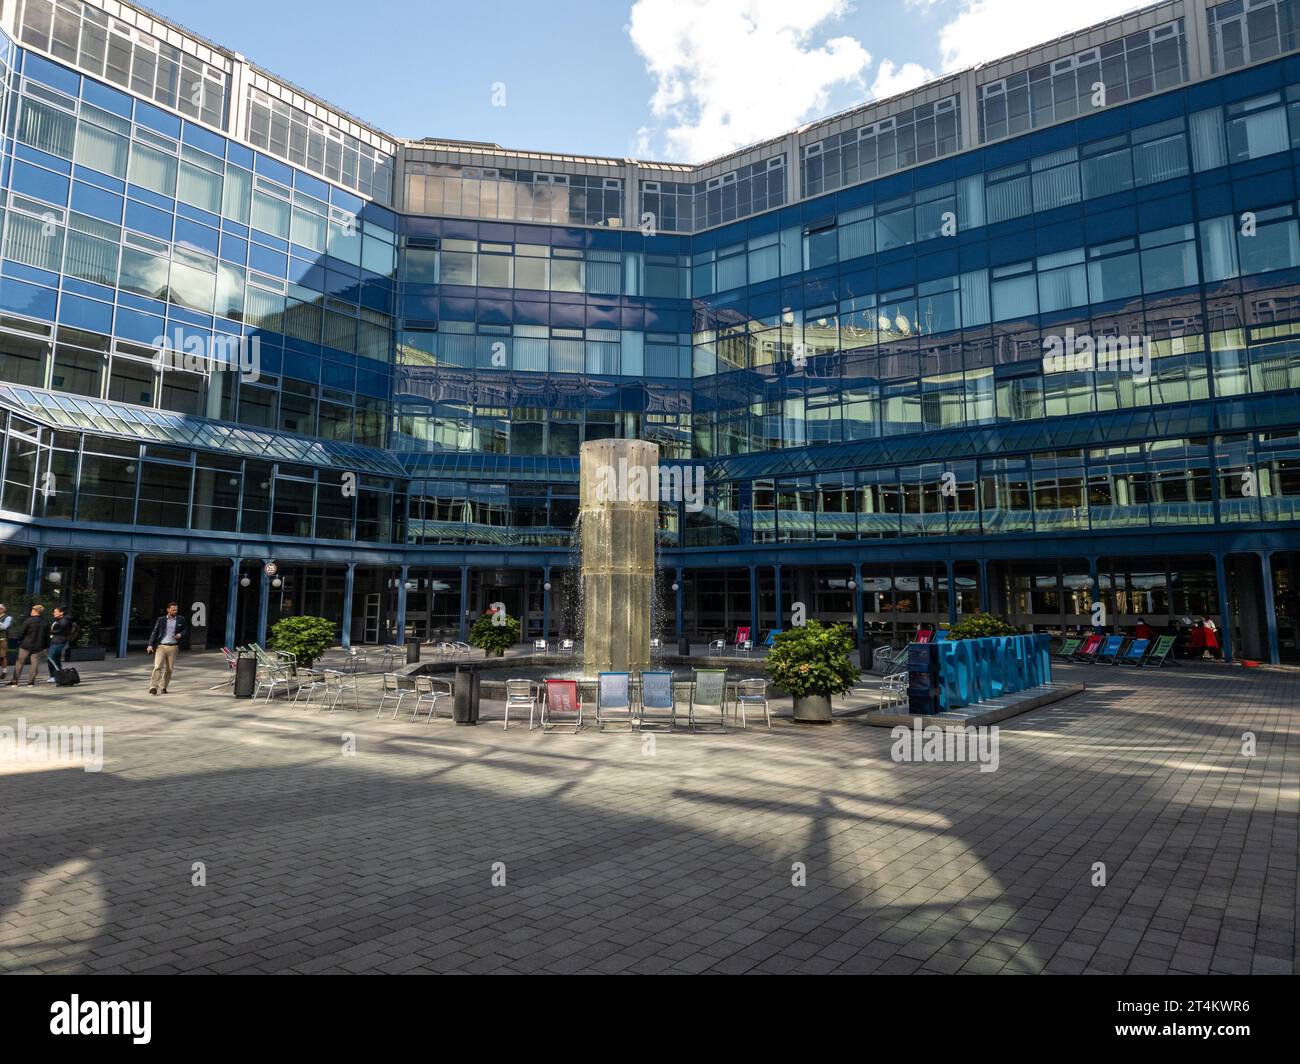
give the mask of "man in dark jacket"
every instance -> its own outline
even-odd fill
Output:
[[[31,671],[27,686],[34,685],[40,666],[50,642],[49,623],[44,617],[44,605],[37,604],[32,606],[30,615],[26,622],[21,639],[13,678],[7,686],[19,685],[25,664],[31,662]]]
[[[166,694],[181,641],[188,635],[188,627],[180,614],[177,602],[168,603],[166,614],[157,619],[150,636],[146,652],[155,654],[155,661],[150,681],[150,695]]]
[[[64,608],[56,606],[53,610],[53,618],[49,630],[50,642],[48,656],[49,683],[54,683],[62,669],[62,658],[68,647],[75,640],[78,630],[78,626],[74,619],[70,617]]]

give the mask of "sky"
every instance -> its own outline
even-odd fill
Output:
[[[427,136],[495,142],[509,148],[695,163],[782,133],[810,120],[915,87],[937,76],[1000,57],[1139,6],[1134,0],[1089,0],[1083,5],[1047,0],[474,0],[455,3],[377,0],[149,0],[152,9],[391,134],[414,139]]]

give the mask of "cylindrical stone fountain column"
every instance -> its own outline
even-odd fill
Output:
[[[587,677],[602,671],[634,671],[650,665],[651,614],[655,566],[655,543],[658,509],[658,446],[639,440],[611,439],[583,443],[580,453],[580,515],[584,624],[584,667]]]

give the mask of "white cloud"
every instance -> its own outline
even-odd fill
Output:
[[[933,73],[917,63],[906,62],[899,68],[890,59],[883,59],[880,63],[876,77],[871,88],[872,99],[884,99],[917,87],[935,78]]]
[[[628,32],[657,86],[651,101],[652,114],[662,124],[666,153],[676,161],[698,161],[771,136],[825,111],[832,88],[848,85],[864,91],[863,75],[872,58],[857,40],[847,36],[832,37],[816,44],[814,31],[849,10],[846,0],[689,0],[636,0],[632,7]],[[911,63],[897,73],[902,77]]]
[[[1058,4],[1039,0],[962,0],[960,12],[945,24],[940,32],[940,47],[944,72],[948,72],[1002,57],[1096,23],[1141,5],[1135,0],[1091,0],[1085,5]]]

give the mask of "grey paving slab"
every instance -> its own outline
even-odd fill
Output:
[[[207,691],[224,669],[211,655],[183,657],[168,696],[148,697],[144,660],[81,664],[81,687],[0,689],[0,725],[102,727],[103,771],[85,772],[81,761],[0,762],[0,972],[810,972],[940,974],[963,972],[1295,973],[1300,670],[1195,666],[1155,672],[1063,666],[1057,679],[1087,684],[1082,694],[1001,722],[997,771],[968,762],[894,762],[891,733],[850,716],[824,728],[793,725],[779,703],[773,727],[693,735],[503,730],[493,704],[478,728],[376,717],[379,677],[360,678],[361,711],[324,712]],[[1244,734],[1254,735],[1255,757],[1243,756]]]

